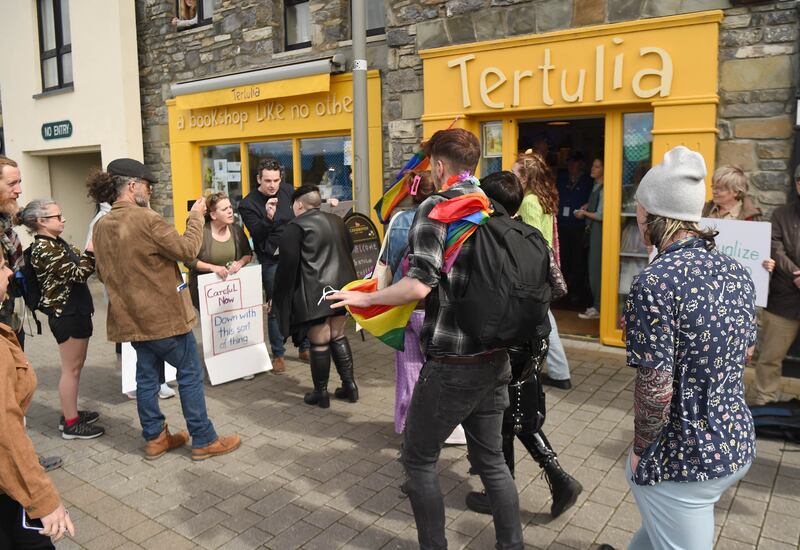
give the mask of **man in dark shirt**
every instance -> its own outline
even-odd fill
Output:
[[[402,460],[409,480],[403,486],[409,496],[414,514],[421,548],[446,548],[444,506],[436,469],[436,464],[444,441],[458,424],[463,425],[468,441],[468,455],[474,472],[480,475],[489,498],[495,525],[498,549],[523,549],[517,490],[503,457],[501,431],[503,411],[510,404],[506,386],[512,375],[507,351],[491,349],[467,335],[458,325],[454,304],[445,296],[461,294],[468,279],[473,240],[465,241],[457,258],[448,272],[443,272],[447,224],[428,218],[432,208],[447,198],[435,194],[420,205],[409,233],[409,272],[397,283],[375,293],[341,292],[330,295],[334,307],[351,306],[398,305],[426,299],[425,318],[421,334],[421,346],[427,358],[415,387],[404,433]],[[437,131],[425,145],[425,152],[430,159],[431,174],[437,187],[460,193],[482,193],[477,180],[472,174],[480,157],[480,144],[474,135],[462,128]]]
[[[589,294],[588,289],[587,255],[584,243],[585,231],[585,221],[576,217],[574,212],[584,207],[587,203],[592,190],[593,181],[585,171],[585,164],[583,155],[579,152],[573,152],[567,162],[567,171],[559,173],[557,180],[557,187],[559,195],[559,206],[557,218],[561,256],[561,265],[570,293],[569,300],[578,303]]]
[[[239,213],[253,240],[253,247],[262,269],[262,279],[267,301],[271,300],[273,295],[274,281],[279,259],[279,242],[285,225],[294,218],[291,199],[293,191],[292,184],[282,181],[283,169],[278,160],[266,158],[259,161],[257,177],[258,187],[252,191],[240,202]],[[281,333],[276,314],[271,311],[268,315],[268,332],[272,353],[273,370],[277,375],[285,371],[284,353],[285,355],[284,337]],[[301,350],[301,359],[306,359],[307,351]]]

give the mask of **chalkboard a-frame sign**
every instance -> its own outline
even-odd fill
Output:
[[[354,247],[352,255],[356,270],[357,275],[359,279],[364,279],[371,273],[377,261],[380,250],[381,240],[376,227],[368,217],[359,213],[351,212],[344,219],[344,223],[350,234],[354,243]]]

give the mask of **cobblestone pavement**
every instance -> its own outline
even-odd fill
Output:
[[[64,467],[51,474],[78,528],[76,538],[59,544],[59,549],[153,549],[214,548],[329,549],[341,547],[366,550],[416,548],[416,534],[410,505],[398,489],[404,474],[397,460],[400,438],[393,430],[394,375],[393,352],[375,340],[351,335],[361,399],[356,405],[333,400],[329,410],[306,406],[300,400],[311,384],[307,365],[297,362],[295,349],[289,349],[286,375],[267,374],[206,389],[209,412],[220,434],[238,432],[244,439],[240,451],[195,464],[187,447],[153,462],[145,461],[135,403],[122,396],[113,345],[106,342],[102,296],[95,296],[99,311],[81,386],[81,407],[100,411],[107,435],[91,441],[61,440],[56,427],[59,411],[56,388],[59,369],[56,344],[49,334],[28,339],[28,353],[41,379],[28,419],[29,431],[40,454],[63,456]],[[549,412],[544,430],[559,454],[563,466],[585,486],[577,505],[556,520],[549,519],[549,491],[538,467],[520,446],[517,450],[517,479],[527,548],[584,549],[602,541],[624,549],[639,524],[639,515],[623,475],[623,459],[632,440],[632,371],[624,366],[621,351],[590,344],[566,341],[574,384],[572,391],[548,390]],[[757,460],[745,480],[722,497],[716,516],[719,549],[789,550],[798,548],[800,533],[800,448],[781,443],[759,440]],[[446,506],[447,536],[451,548],[492,549],[494,534],[491,518],[465,510],[465,493],[480,486],[479,478],[469,476],[465,447],[445,447],[439,465]],[[178,398],[160,402],[172,429],[184,429]]]

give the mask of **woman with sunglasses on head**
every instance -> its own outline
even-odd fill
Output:
[[[64,439],[92,439],[104,435],[105,429],[96,425],[99,414],[93,411],[79,411],[77,405],[78,389],[92,331],[93,300],[86,281],[94,271],[95,263],[91,242],[83,254],[60,237],[64,230],[66,220],[59,205],[51,199],[38,199],[32,201],[17,214],[16,222],[26,226],[34,235],[34,242],[30,248],[30,262],[39,284],[41,292],[40,309],[48,315],[50,329],[58,343],[61,360],[61,375],[59,386],[62,415],[58,425]]]

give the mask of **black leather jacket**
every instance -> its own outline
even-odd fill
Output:
[[[337,290],[357,277],[351,254],[353,247],[352,239],[340,217],[314,209],[300,215],[286,225],[280,243],[280,257],[275,282],[273,306],[279,319],[282,334],[287,338],[291,333],[293,327],[312,320],[330,316],[334,313],[325,299],[320,302],[324,287],[331,287]]]

